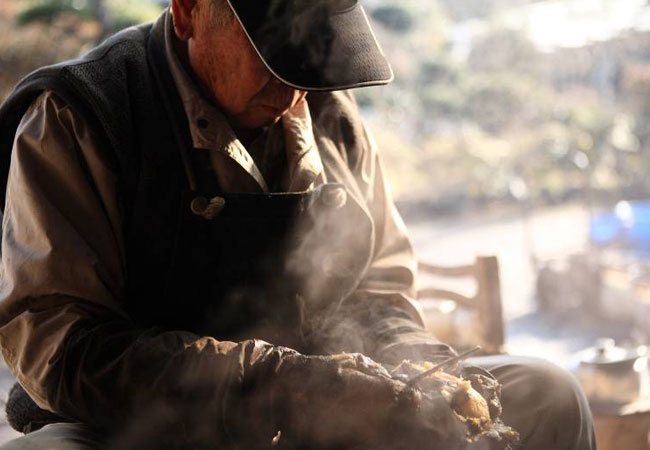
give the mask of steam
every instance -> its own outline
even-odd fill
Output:
[[[373,246],[371,224],[363,211],[347,193],[343,185],[324,185],[313,199],[304,222],[298,225],[296,232],[298,245],[290,251],[285,270],[300,282],[299,289],[302,314],[301,328],[308,348],[317,353],[362,352],[368,349],[366,338],[360,331],[359,318],[367,314],[367,305],[362,302],[345,302],[355,291],[368,265]]]

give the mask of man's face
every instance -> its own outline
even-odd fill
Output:
[[[191,14],[192,33],[188,43],[189,62],[203,89],[217,102],[230,118],[234,126],[245,128],[257,128],[269,125],[277,121],[290,108],[304,98],[306,93],[286,86],[273,77],[251,45],[238,21],[234,18],[224,26],[215,26],[214,17],[209,5],[210,0],[198,0]]]

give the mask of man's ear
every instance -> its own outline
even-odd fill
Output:
[[[179,39],[184,40],[189,40],[193,35],[192,15],[192,11],[196,6],[198,0],[171,0],[171,9],[175,32]]]

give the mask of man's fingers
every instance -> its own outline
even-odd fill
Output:
[[[376,362],[370,358],[360,353],[345,353],[343,354],[333,355],[332,359],[338,362],[342,368],[353,369],[369,375],[391,378],[390,373],[386,370],[384,366]]]

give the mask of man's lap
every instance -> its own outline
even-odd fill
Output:
[[[591,450],[596,448],[591,415],[587,401],[576,379],[568,372],[551,363],[541,359],[506,355],[470,358],[468,362],[489,370],[502,385],[503,422],[518,430],[522,436],[523,450]]]

